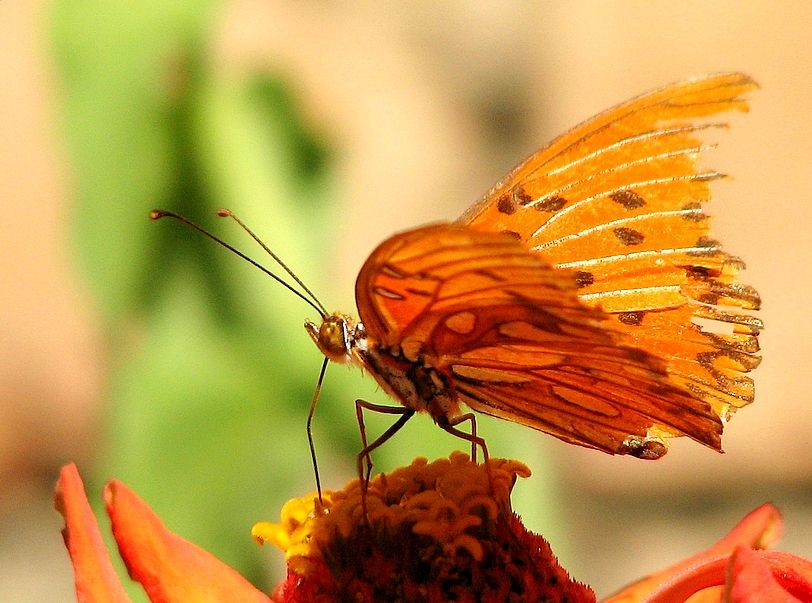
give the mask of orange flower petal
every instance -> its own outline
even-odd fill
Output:
[[[607,599],[602,603],[632,603],[644,600],[654,603],[658,601],[680,601],[703,588],[725,584],[725,572],[730,555],[739,545],[748,548],[760,549],[776,541],[780,535],[782,527],[780,513],[777,508],[770,504],[764,504],[748,514],[743,520],[718,542],[704,551],[641,580],[627,587]]]
[[[56,508],[63,516],[66,524],[62,533],[73,564],[77,599],[80,603],[101,602],[130,602],[116,573],[102,539],[98,524],[87,500],[81,478],[75,464],[63,466],[57,483],[54,503]]]
[[[746,516],[725,536],[718,542],[707,550],[706,553],[715,554],[729,554],[739,547],[743,546],[752,549],[764,549],[777,542],[781,536],[783,527],[780,511],[773,504],[767,503],[755,509]]]
[[[270,601],[269,597],[259,591],[233,569],[202,549],[167,530],[155,513],[134,493],[118,480],[107,483],[104,494],[108,513],[111,517],[113,532],[124,560],[132,577],[143,585],[151,601],[159,603],[196,601],[229,602]]]

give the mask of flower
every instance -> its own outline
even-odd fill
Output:
[[[104,488],[104,500],[118,548],[131,577],[141,583],[151,601],[163,603],[197,601],[230,602],[271,601],[267,596],[255,588],[234,570],[205,551],[167,530],[150,508],[120,481],[112,480]],[[56,488],[55,506],[65,519],[63,535],[74,569],[77,598],[79,602],[120,602],[129,601],[104,545],[98,525],[87,500],[77,468],[72,464],[62,468]]]
[[[364,508],[359,480],[353,480],[342,490],[290,500],[282,509],[280,523],[256,523],[252,534],[259,543],[272,542],[286,552],[288,574],[271,598],[259,591],[233,569],[167,529],[149,507],[117,479],[107,483],[103,495],[119,551],[133,580],[140,582],[152,602],[219,601],[276,601],[280,603],[351,601],[542,601],[595,602],[595,594],[586,586],[570,578],[542,537],[528,532],[511,509],[509,497],[517,478],[529,476],[529,469],[517,461],[492,460],[482,465],[473,464],[464,453],[453,453],[449,458],[428,463],[424,458],[388,474],[380,474],[369,482]],[[779,538],[783,523],[777,508],[767,503],[747,515],[732,531],[707,550],[630,585],[602,603],[715,603],[812,602],[812,562],[790,554],[765,549]],[[75,464],[62,468],[56,490],[55,506],[65,518],[64,537],[74,568],[77,597],[80,602],[116,602],[129,600],[114,570]]]
[[[529,475],[529,469],[517,461],[492,460],[482,466],[471,462],[462,452],[431,463],[419,458],[409,466],[371,479],[366,497],[366,514],[362,509],[360,483],[355,479],[341,491],[325,492],[321,503],[315,495],[289,501],[283,508],[280,524],[259,523],[253,529],[255,540],[275,543],[286,551],[289,574],[272,599],[279,602],[384,601],[543,601],[596,602],[591,589],[571,579],[558,563],[545,539],[527,531],[510,508],[509,496],[517,477]],[[151,601],[270,601],[235,571],[198,547],[167,530],[151,509],[122,483],[115,480],[105,485],[104,498],[118,548],[132,578],[141,583]],[[63,467],[56,490],[56,506],[65,519],[64,537],[74,568],[78,601],[128,601],[105,548],[75,465]]]
[[[672,566],[642,579],[603,601],[603,603],[671,603],[687,601],[691,596],[690,603],[761,603],[770,602],[791,603],[812,601],[812,562],[791,554],[764,550],[778,539],[782,530],[782,522],[779,510],[770,504],[765,504],[751,512],[732,530],[718,542],[704,551]]]
[[[519,462],[493,459],[482,465],[472,463],[464,453],[454,453],[448,458],[429,463],[419,457],[408,467],[377,476],[369,482],[364,515],[361,486],[356,479],[339,492],[323,492],[321,503],[314,494],[288,502],[282,509],[280,523],[263,522],[254,526],[253,535],[260,543],[271,542],[286,552],[288,576],[275,593],[276,600],[287,603],[347,600],[363,602],[392,601],[463,602],[544,601],[595,602],[593,590],[571,579],[555,558],[546,540],[527,531],[510,508],[509,496],[517,476],[528,477],[530,470]]]

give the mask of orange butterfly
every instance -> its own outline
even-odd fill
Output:
[[[325,357],[322,374],[328,360],[362,366],[403,406],[391,407],[357,401],[357,412],[365,447],[357,459],[371,470],[370,452],[397,431],[415,412],[426,411],[441,428],[487,450],[476,432],[474,414],[463,414],[462,405],[546,432],[565,441],[611,453],[654,459],[666,454],[668,437],[684,435],[719,451],[723,424],[736,409],[753,401],[753,382],[743,374],[759,365],[757,336],[762,322],[739,309],[759,309],[757,291],[735,280],[744,264],[708,236],[708,218],[700,205],[710,199],[709,183],[723,174],[696,169],[697,157],[709,147],[698,140],[699,135],[724,123],[692,121],[730,110],[748,110],[742,95],[757,87],[747,75],[731,73],[669,85],[612,108],[569,131],[519,165],[456,222],[431,225],[396,234],[381,244],[366,261],[355,284],[360,323],[341,313],[328,314],[319,306],[322,324],[306,323],[306,328]],[[362,408],[400,415],[395,424],[370,445],[363,430]],[[471,434],[456,426],[470,420]]]

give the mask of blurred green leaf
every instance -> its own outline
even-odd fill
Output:
[[[185,3],[148,1],[133,5],[98,1],[61,0],[53,5],[54,54],[60,79],[61,119],[71,161],[74,190],[73,218],[77,255],[106,319],[114,320],[138,299],[150,258],[142,252],[154,232],[143,218],[145,209],[165,201],[178,171],[169,119],[176,104],[180,64],[191,56],[199,56],[215,3],[209,0]]]
[[[268,258],[235,224],[214,218],[215,209],[228,205],[308,278],[320,276],[318,243],[305,235],[329,220],[329,151],[298,115],[295,102],[282,81],[267,73],[221,74],[208,66],[209,24],[217,2],[115,4],[61,0],[53,6],[53,41],[62,91],[60,112],[74,183],[73,239],[77,256],[107,326],[110,360],[108,437],[99,454],[101,479],[119,477],[145,498],[171,528],[209,550],[267,588],[270,554],[255,548],[248,533],[253,522],[274,517],[285,499],[314,487],[304,423],[321,358],[300,327],[306,306],[258,271],[179,223],[148,221],[149,209],[163,206],[186,214],[268,263]],[[326,479],[339,461],[351,471],[352,462],[330,460],[330,453],[351,457],[357,438],[351,418],[320,441]],[[330,406],[318,419],[329,426]]]

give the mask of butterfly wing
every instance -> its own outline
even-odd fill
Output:
[[[575,271],[557,268],[510,236],[453,224],[440,224],[398,234],[381,244],[363,266],[356,284],[356,298],[370,347],[400,359],[435,369],[452,397],[478,411],[515,421],[552,434],[569,442],[614,453],[656,458],[666,452],[661,437],[685,434],[713,448],[720,448],[721,422],[708,403],[671,384],[664,364],[659,358],[629,344],[629,335],[606,326],[607,314],[579,300]]]
[[[719,242],[709,236],[708,218],[701,205],[710,199],[709,183],[724,176],[716,171],[697,169],[697,158],[712,145],[702,144],[701,137],[726,125],[705,119],[725,111],[747,111],[742,95],[758,87],[747,75],[731,73],[671,85],[628,101],[583,123],[557,139],[522,163],[459,219],[477,229],[508,232],[557,267],[575,271],[580,300],[611,315],[606,327],[626,333],[631,344],[663,360],[671,382],[711,405],[720,418],[753,400],[753,383],[744,373],[756,367],[760,320],[738,309],[758,309],[760,302],[757,291],[735,279],[744,263],[723,251]]]

